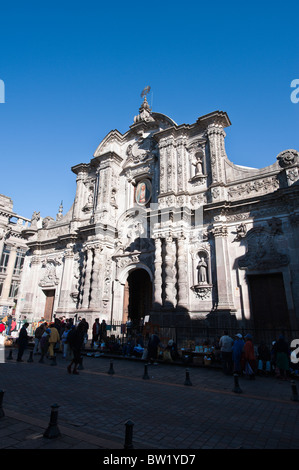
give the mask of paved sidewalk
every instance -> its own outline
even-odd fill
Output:
[[[280,381],[272,377],[258,377],[252,382],[243,377],[238,380],[243,393],[233,393],[234,381],[233,376],[225,376],[221,370],[196,367],[188,369],[192,385],[185,385],[186,370],[184,366],[165,364],[148,367],[149,380],[144,379],[145,366],[144,362],[121,359],[113,359],[114,374],[109,375],[110,359],[105,357],[95,358],[84,356],[83,368],[78,376],[68,374],[66,370],[67,362],[58,354],[56,366],[51,366],[50,360],[43,364],[38,363],[39,356],[34,356],[34,363],[28,363],[29,352],[25,352],[23,363],[17,363],[14,359],[0,365],[0,389],[4,390],[3,408],[5,415],[0,421],[0,449],[124,449],[125,423],[129,420],[133,421],[133,445],[135,449],[299,449],[299,402],[292,400],[292,389],[290,381]],[[58,404],[58,426],[62,436],[55,439],[45,439],[43,434],[49,424],[51,407],[54,403]]]

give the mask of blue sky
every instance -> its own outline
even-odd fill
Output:
[[[97,146],[110,130],[117,129],[123,133],[129,129],[142,101],[140,94],[145,85],[150,85],[153,111],[166,114],[179,124],[195,122],[199,116],[218,110],[226,111],[233,125],[226,130],[226,148],[229,159],[237,164],[262,168],[275,162],[278,153],[288,148],[299,149],[299,105],[291,102],[291,81],[299,77],[298,17],[299,5],[294,2],[251,1],[246,3],[238,1],[186,2],[162,1],[140,2],[54,1],[14,1],[1,3],[0,31],[0,78],[5,82],[5,103],[0,103],[0,141],[1,175],[0,193],[13,198],[15,212],[29,218],[35,210],[55,218],[62,199],[65,213],[69,210],[75,197],[76,177],[71,171],[71,167],[82,162],[89,162]]]

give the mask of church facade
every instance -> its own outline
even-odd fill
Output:
[[[136,324],[146,317],[159,326],[171,326],[200,322],[217,326],[253,326],[257,328],[298,328],[299,321],[299,153],[295,150],[289,149],[279,153],[272,165],[261,169],[242,167],[231,162],[225,151],[225,129],[231,124],[226,112],[218,111],[199,117],[195,123],[178,125],[166,115],[152,112],[145,97],[138,113],[125,135],[113,129],[101,142],[89,163],[80,163],[72,167],[77,183],[74,203],[66,214],[58,213],[56,220],[34,213],[30,227],[23,230],[29,249],[25,262],[17,315],[36,322],[43,316],[48,322],[54,317],[81,315],[91,324],[95,318],[105,319],[107,323],[131,321]]]

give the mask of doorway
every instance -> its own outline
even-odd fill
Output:
[[[45,322],[50,323],[52,320],[53,309],[55,296],[55,289],[51,290],[45,290],[43,291],[46,297],[46,300],[44,314],[44,318]]]
[[[253,322],[255,328],[260,329],[289,329],[290,325],[289,316],[282,273],[272,273],[274,274],[254,275],[248,275],[251,309],[251,314]]]
[[[152,305],[152,283],[149,274],[143,269],[136,269],[130,273],[125,284],[124,295],[124,301],[123,320],[126,321],[128,320],[132,322],[132,328],[139,330],[140,320],[150,313]]]

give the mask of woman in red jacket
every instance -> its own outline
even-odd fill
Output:
[[[254,379],[255,377],[256,364],[256,360],[252,338],[253,337],[249,334],[248,333],[245,337],[244,353],[245,365],[245,373],[250,376],[249,377],[250,379]]]

